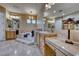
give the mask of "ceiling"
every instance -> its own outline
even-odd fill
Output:
[[[0,5],[4,6],[6,8],[10,11],[13,12],[24,13],[31,14],[35,15],[40,13],[40,10],[41,12],[43,8],[44,10],[44,5],[46,4],[42,3],[3,3],[5,4],[1,3],[0,4]],[[79,11],[79,3],[55,3],[55,5],[52,5],[51,9],[50,9],[46,11],[45,12],[46,16],[49,17],[53,17],[54,16],[59,17],[63,15],[63,14],[66,15],[67,15],[73,12]],[[59,10],[64,10],[61,12],[59,12]],[[55,11],[56,11],[56,13],[52,12]],[[32,11],[32,12],[31,13],[31,11]]]
[[[54,16],[59,17],[65,15],[67,15],[74,12],[79,11],[79,3],[57,3],[54,5],[52,5],[51,9],[50,9],[46,11],[48,14],[47,16],[50,17]],[[61,12],[59,12],[59,10],[64,10]],[[54,13],[54,9],[56,12],[57,13]]]
[[[24,13],[31,14],[35,15],[39,13],[41,9],[44,4],[40,3],[3,3],[5,4],[1,3],[0,4],[1,5],[7,9],[8,10],[12,12]]]

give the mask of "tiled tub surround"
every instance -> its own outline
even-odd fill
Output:
[[[78,56],[79,54],[79,45],[78,44],[74,44],[72,45],[64,42],[66,41],[58,39],[52,40],[53,39],[49,40],[46,40],[46,44],[50,44],[50,45],[55,47],[57,50],[61,51],[64,55],[65,56]],[[51,46],[51,48],[52,48],[52,47]],[[61,56],[62,56],[62,55],[61,54]]]
[[[10,41],[6,41],[0,42],[0,56],[42,56],[42,54],[40,52],[39,48],[35,45],[30,45],[24,44],[20,42],[18,42],[15,40],[16,41],[12,40],[8,40]]]

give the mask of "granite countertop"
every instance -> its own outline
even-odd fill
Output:
[[[8,31],[17,31],[15,30],[5,30]]]
[[[7,28],[6,31],[15,31],[17,30]]]
[[[44,31],[35,31],[42,34],[54,34],[52,32]]]
[[[71,45],[73,44],[64,43],[66,42],[63,40],[57,39],[53,39],[49,40],[49,39],[45,41],[50,44],[51,45],[52,45],[57,49],[63,52],[65,55],[70,56],[79,56],[79,45],[75,44]]]

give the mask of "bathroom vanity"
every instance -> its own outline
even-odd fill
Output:
[[[55,56],[53,55],[60,56],[78,56],[79,54],[79,45],[77,44],[72,44],[74,45],[66,43],[65,42],[65,41],[59,39],[51,40],[53,39],[49,40],[46,40],[45,44],[48,45],[49,49],[51,49],[51,51],[49,52],[49,55],[48,54],[48,53],[45,55],[48,55],[49,57],[50,55]],[[47,52],[49,51],[49,50],[46,50],[48,51],[44,51]],[[53,52],[51,52],[52,51],[54,51],[54,55]]]
[[[6,31],[6,40],[9,40],[16,39],[16,31],[12,30],[8,31]]]

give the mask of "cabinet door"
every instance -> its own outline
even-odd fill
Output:
[[[15,39],[16,37],[16,32],[14,31],[6,31],[6,37],[7,41],[9,39]]]
[[[47,56],[56,56],[56,53],[53,46],[52,45],[52,49],[48,44],[45,44],[45,45],[44,49],[45,47],[44,51],[44,55]]]

